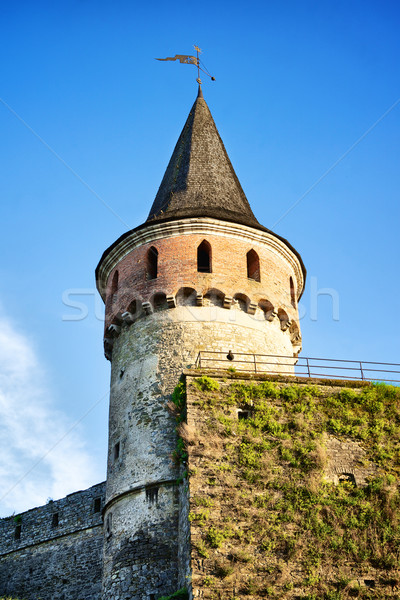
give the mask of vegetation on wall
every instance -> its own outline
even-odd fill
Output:
[[[398,598],[400,591],[400,496],[399,492],[400,458],[400,389],[382,384],[354,388],[248,381],[222,384],[204,376],[196,379],[190,390],[192,404],[198,412],[196,434],[189,432],[185,440],[189,450],[192,536],[194,555],[201,567],[193,573],[194,586],[202,589],[205,598],[235,600],[243,597],[316,600],[344,600],[348,598]],[[363,488],[346,480],[338,485],[328,482],[325,476],[329,461],[325,444],[329,436],[359,443],[365,451],[365,464],[375,466],[375,475]]]
[[[185,443],[183,437],[185,430],[186,408],[186,388],[183,379],[181,379],[173,392],[171,400],[168,404],[168,408],[171,414],[175,417],[177,437],[176,446],[172,457],[176,464],[181,467],[181,474],[178,479],[178,483],[182,483],[187,476],[187,461],[188,455]]]
[[[186,588],[183,588],[168,596],[163,596],[158,599],[159,600],[188,600],[189,597],[188,592]]]

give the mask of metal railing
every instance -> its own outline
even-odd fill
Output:
[[[221,370],[234,369],[238,371],[264,374],[294,376],[310,378],[341,379],[368,381],[377,381],[391,383],[400,383],[400,364],[394,363],[381,363],[369,361],[360,361],[305,357],[294,358],[293,356],[244,353],[237,352],[199,351],[195,364],[196,368],[205,368]]]

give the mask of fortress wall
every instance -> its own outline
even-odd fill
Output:
[[[184,480],[180,486],[179,491],[179,519],[178,542],[178,589],[185,588],[191,589],[190,583],[191,579],[191,530],[189,518],[190,507],[189,496],[188,481]]]
[[[365,505],[380,520],[384,495],[360,492],[375,476],[383,477],[397,463],[394,452],[381,466],[375,463],[371,438],[360,439],[358,432],[337,434],[329,427],[322,433],[316,427],[321,414],[329,415],[334,400],[341,396],[343,404],[336,404],[335,419],[346,424],[351,410],[359,411],[360,423],[368,412],[368,402],[364,400],[352,405],[346,394],[374,393],[374,386],[368,382],[314,379],[222,372],[207,370],[186,370],[187,411],[191,526],[192,597],[227,600],[246,597],[261,598],[272,596],[282,598],[325,598],[337,592],[339,579],[345,575],[351,595],[369,599],[368,586],[376,588],[377,598],[398,598],[398,558],[385,562],[376,558],[391,556],[394,547],[397,551],[395,528],[389,524],[391,517],[397,525],[394,500],[386,524],[389,534],[381,546],[371,541],[378,532],[374,523],[367,532],[365,521],[347,517],[353,505],[360,515]],[[246,423],[252,404],[250,389],[266,382],[289,391],[296,388],[305,405],[312,397],[316,407],[313,425],[306,424],[312,417],[299,412],[299,399],[285,400],[264,396],[265,413],[285,427],[289,415],[299,420],[299,428],[289,427],[285,436],[266,427],[262,434],[240,427],[241,419]],[[308,435],[318,457],[312,469],[296,466],[274,449],[274,444],[282,444],[282,448],[296,448],[296,441],[306,445]],[[391,417],[390,405],[395,401],[389,387],[385,408],[382,401],[379,414],[388,431]],[[322,557],[314,583],[307,580],[311,563],[306,561],[318,551]],[[204,375],[214,380],[214,391],[203,391],[199,379]],[[348,538],[365,545],[357,556],[345,544]],[[312,526],[304,526],[314,505],[319,516]],[[249,393],[237,392],[236,402],[228,401],[236,383]],[[395,483],[391,490],[387,487],[389,497],[396,497],[398,487]],[[250,466],[260,450],[260,468]],[[331,539],[344,539],[343,546],[330,544]],[[321,535],[322,522],[327,528],[326,538]],[[309,493],[309,507],[302,503]],[[336,502],[338,508],[334,518],[332,511]],[[285,545],[291,538],[294,542],[293,547]],[[243,447],[250,453],[240,454]]]
[[[100,597],[101,583],[103,537],[102,516],[101,510],[104,505],[105,481],[86,490],[71,494],[64,498],[26,512],[0,520],[0,596],[14,595],[29,600],[59,600],[77,598],[81,600],[95,600]],[[54,516],[58,514],[58,525]]]
[[[109,530],[106,525],[104,536],[103,598],[109,600],[124,598],[145,600],[156,599],[165,594],[175,590],[174,586],[178,578],[178,541],[179,519],[179,489],[178,485],[153,485],[119,498],[107,511],[107,518],[112,517],[112,524]],[[188,555],[188,546],[185,551]]]
[[[103,536],[102,529],[99,525],[92,528],[71,533],[62,538],[55,539],[8,554],[0,559],[0,595],[22,598],[28,600],[99,600],[101,591]]]

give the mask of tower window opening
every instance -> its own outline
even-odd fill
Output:
[[[350,473],[344,473],[346,472],[339,474],[338,480],[340,484],[344,483],[348,483],[354,485],[355,487],[356,483],[356,480],[354,474]]]
[[[211,265],[211,245],[205,240],[203,240],[197,249],[197,272],[210,273],[212,272]]]
[[[106,526],[106,532],[108,537],[111,536],[112,532],[112,513],[110,513],[107,515]]]
[[[295,289],[292,277],[290,277],[290,293],[291,303],[294,308],[296,308],[296,302]]]
[[[153,487],[151,488],[147,488],[146,491],[146,501],[151,505],[155,503],[158,504],[158,496],[159,488],[157,487]]]
[[[147,279],[149,280],[156,279],[158,275],[158,250],[152,246],[147,253]]]
[[[59,514],[58,512],[54,512],[52,516],[52,526],[53,528],[58,527],[59,523]]]
[[[99,497],[94,499],[93,512],[95,513],[99,513],[101,510],[101,498]]]
[[[252,249],[247,254],[247,277],[260,283],[260,263],[258,254]]]
[[[237,414],[238,418],[238,420],[245,420],[249,419],[250,415],[250,412],[248,411],[243,410],[239,410]]]
[[[16,524],[14,535],[15,540],[19,540],[21,539],[21,535],[22,527],[19,523],[17,526]]]
[[[119,459],[120,455],[120,442],[117,442],[114,446],[113,456],[114,460],[115,461]]]
[[[111,300],[113,301],[116,299],[118,290],[119,280],[119,275],[118,271],[115,271],[112,281],[111,290]]]

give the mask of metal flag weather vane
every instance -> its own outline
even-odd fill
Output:
[[[200,76],[200,71],[204,72],[213,82],[216,79],[209,73],[204,64],[200,59],[199,55],[202,51],[198,46],[194,46],[197,56],[185,55],[176,55],[173,57],[160,58],[156,58],[156,60],[163,61],[174,61],[178,60],[182,64],[192,64],[197,66],[198,76],[196,81],[200,84],[202,83]]]

